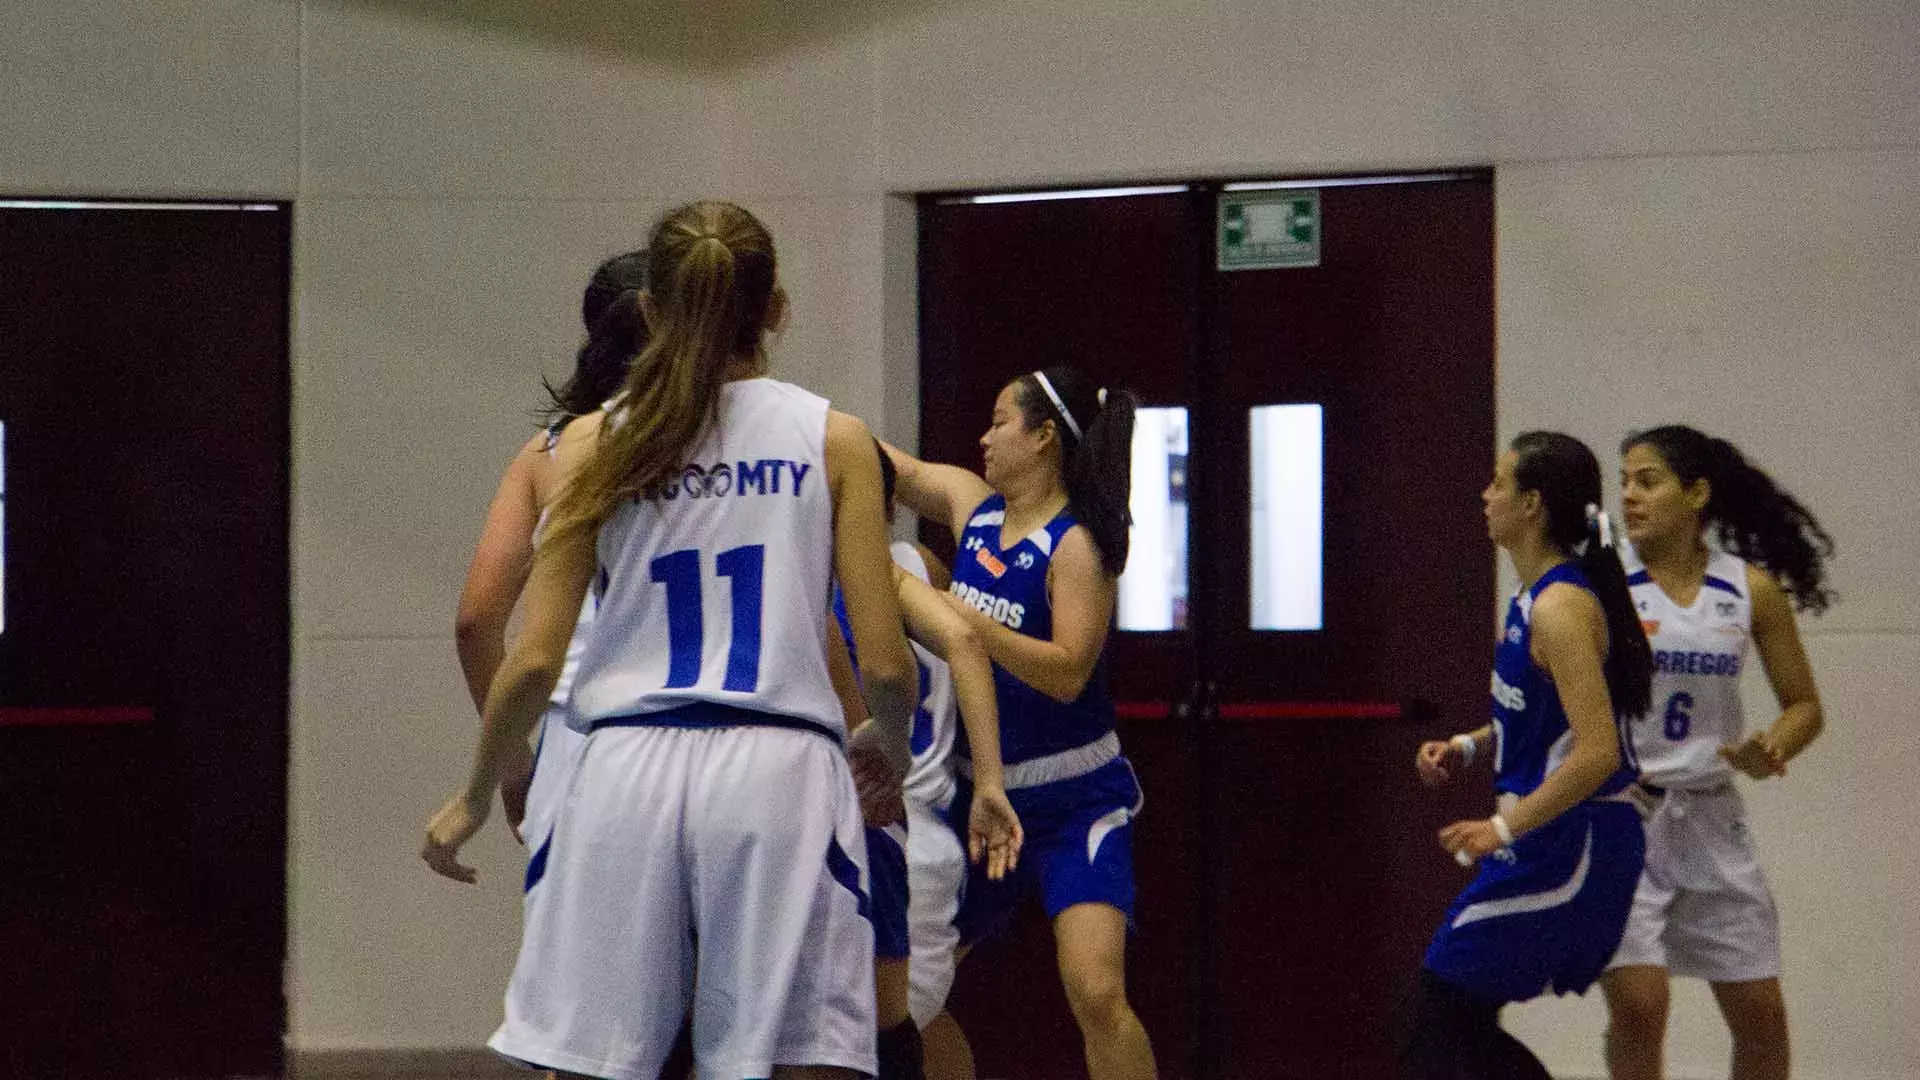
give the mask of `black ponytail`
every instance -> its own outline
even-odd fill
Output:
[[[590,331],[596,325],[607,308],[624,292],[631,290],[644,290],[647,286],[648,249],[642,248],[608,258],[597,267],[582,295],[581,307],[582,325]]]
[[[1811,513],[1731,444],[1684,425],[1667,425],[1629,435],[1622,443],[1621,452],[1643,445],[1657,453],[1685,486],[1706,478],[1711,493],[1702,518],[1712,525],[1722,548],[1760,567],[1780,582],[1799,610],[1824,613],[1836,597],[1828,586],[1825,563],[1833,555],[1834,543]]]
[[[1518,459],[1513,470],[1518,490],[1538,492],[1546,514],[1549,542],[1578,563],[1604,612],[1610,645],[1602,665],[1615,714],[1625,717],[1645,716],[1651,704],[1652,653],[1632,598],[1603,507],[1598,460],[1584,443],[1562,433],[1535,431],[1521,434],[1510,444]]]
[[[626,290],[606,306],[576,356],[576,367],[566,382],[558,388],[548,381],[544,384],[552,402],[549,420],[560,420],[593,412],[621,388],[632,360],[648,342],[648,332],[638,306],[638,291]]]
[[[1124,571],[1129,553],[1131,458],[1136,398],[1130,391],[1100,388],[1071,367],[1057,366],[1019,377],[1017,395],[1025,428],[1032,429],[1051,419],[1060,437],[1063,480],[1072,514],[1091,534],[1106,573],[1117,576]]]
[[[596,410],[619,389],[631,361],[645,346],[650,335],[638,309],[638,292],[646,287],[647,249],[642,249],[606,259],[597,269],[582,294],[582,318],[589,335],[576,352],[576,367],[565,383],[557,387],[545,378],[542,383],[551,401],[544,420],[550,426],[563,426],[567,420]]]

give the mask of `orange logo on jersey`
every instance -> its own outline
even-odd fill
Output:
[[[1658,620],[1642,620],[1642,625],[1644,633],[1649,637],[1656,635],[1659,631],[1661,625]]]
[[[1007,570],[1006,564],[988,551],[983,546],[975,550],[976,561],[996,579],[1003,576]]]

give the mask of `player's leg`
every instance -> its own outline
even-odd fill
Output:
[[[1790,1047],[1786,1010],[1779,978],[1767,978],[1740,982],[1717,982],[1712,984],[1714,996],[1728,1025],[1732,1038],[1731,1080],[1786,1080],[1790,1072]]]
[[[1614,1080],[1660,1080],[1663,1069],[1663,1049],[1669,1010],[1669,977],[1666,967],[1650,965],[1633,965],[1613,968],[1602,977],[1602,985],[1608,1011],[1605,1047],[1610,1077]]]
[[[900,823],[881,828],[866,828],[875,960],[878,1080],[923,1080],[922,1047],[919,1030],[911,1015],[910,941],[910,886],[908,856],[909,830]]]
[[[1054,921],[1058,962],[1063,985],[1082,1035],[1089,1071],[1093,1080],[1153,1080],[1157,1072],[1150,1040],[1127,1000],[1125,990],[1125,948],[1128,917],[1120,910],[1105,903],[1080,903],[1061,911]]]
[[[1742,800],[1736,788],[1697,797],[1693,822],[1701,864],[1712,869],[1719,887],[1692,897],[1684,927],[1685,967],[1678,958],[1683,946],[1676,945],[1675,970],[1708,980],[1732,1038],[1731,1080],[1785,1080],[1791,1068],[1788,1023],[1780,981],[1779,914],[1751,841]]]
[[[1550,1075],[1530,1050],[1498,1025],[1499,1003],[1484,1000],[1429,969],[1422,968],[1410,1014],[1410,1028],[1400,1047],[1401,1075],[1408,1080],[1458,1080],[1464,1076],[1476,1080],[1550,1080]]]
[[[964,1032],[949,1012],[941,1011],[922,1028],[925,1080],[975,1080],[975,1062]]]
[[[1130,764],[1122,758],[1086,776],[1050,786],[1049,798],[1060,800],[1068,825],[1058,830],[1058,842],[1044,846],[1036,863],[1046,909],[1053,921],[1060,976],[1081,1033],[1093,1080],[1147,1080],[1157,1074],[1149,1038],[1127,999],[1125,989],[1125,946],[1135,898],[1130,842],[1141,795]]]

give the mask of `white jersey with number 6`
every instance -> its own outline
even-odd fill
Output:
[[[1739,682],[1749,651],[1753,615],[1745,561],[1717,550],[1710,555],[1702,585],[1689,606],[1678,606],[1635,558],[1628,559],[1628,585],[1653,652],[1652,706],[1647,715],[1632,726],[1643,781],[1654,786],[1693,789],[1710,788],[1732,779],[1732,767],[1717,753],[1722,746],[1739,742],[1745,736]]]
[[[831,561],[832,505],[824,459],[828,401],[791,384],[763,378],[730,382],[722,391],[714,421],[671,482],[620,507],[599,532],[598,612],[586,640],[573,690],[571,723],[584,730],[601,721],[705,702],[784,717],[844,739],[844,719],[828,679],[823,650]]]

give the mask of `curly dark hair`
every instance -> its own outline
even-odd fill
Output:
[[[1824,613],[1838,597],[1827,585],[1826,561],[1832,557],[1835,544],[1810,511],[1750,461],[1729,441],[1712,437],[1689,426],[1674,423],[1631,434],[1621,443],[1621,453],[1642,445],[1655,451],[1684,485],[1706,479],[1711,493],[1702,515],[1726,550],[1760,567],[1779,580],[1798,610]]]

